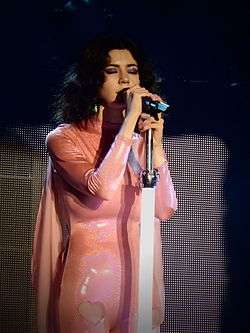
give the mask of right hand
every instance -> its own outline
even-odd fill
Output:
[[[127,115],[133,115],[138,119],[142,112],[142,97],[149,97],[153,100],[157,101],[161,101],[160,97],[156,95],[151,93],[146,89],[138,85],[135,85],[128,89],[127,89],[125,93],[126,95]]]

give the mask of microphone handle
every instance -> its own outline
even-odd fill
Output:
[[[164,112],[171,106],[165,102],[161,101],[163,102],[153,101],[151,98],[147,97],[142,97],[143,106],[147,109],[154,109],[156,111],[160,112]]]

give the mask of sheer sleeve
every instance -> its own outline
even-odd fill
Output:
[[[167,162],[165,162],[162,166],[158,168],[159,176],[159,180],[156,187],[155,195],[155,199],[156,207],[155,206],[156,217],[162,220],[166,220],[170,219],[172,215],[173,215],[177,208],[177,200],[176,195]]]
[[[57,133],[51,132],[46,139],[48,152],[52,160],[55,171],[69,184],[80,192],[98,197],[104,200],[110,200],[122,180],[125,170],[130,149],[131,149],[132,139],[128,139],[123,137],[118,134],[106,155],[102,161],[98,168],[97,168],[87,160],[84,151],[84,147],[81,147],[71,136],[66,133],[61,132]]]
[[[166,220],[170,219],[172,215],[173,215],[177,208],[177,202],[176,193],[173,184],[169,169],[167,160],[165,160],[161,166],[157,168],[159,175],[159,180],[156,185],[155,196],[155,217],[161,220]],[[133,163],[137,166],[133,168],[138,175],[139,178],[140,173],[146,168],[145,149],[145,141],[143,136],[138,136],[137,144],[135,147],[137,157]],[[163,153],[165,158],[165,151],[164,153]]]

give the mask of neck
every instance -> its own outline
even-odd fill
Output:
[[[102,122],[106,122],[114,124],[122,124],[125,114],[125,109],[120,107],[101,106],[98,117]]]

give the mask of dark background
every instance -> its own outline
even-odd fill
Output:
[[[74,59],[84,42],[98,33],[118,31],[139,41],[144,47],[164,79],[164,86],[172,111],[167,120],[167,135],[175,135],[195,133],[216,135],[225,141],[231,153],[229,170],[231,182],[225,182],[225,191],[230,208],[227,230],[228,236],[227,243],[230,259],[228,269],[231,283],[230,298],[223,324],[224,332],[248,332],[250,328],[250,305],[249,238],[250,234],[248,209],[249,205],[249,126],[250,96],[249,92],[250,74],[250,3],[211,1],[108,1],[82,1],[42,0],[38,1],[12,1],[1,4],[1,62],[2,66],[1,75],[2,88],[0,125],[8,127],[14,124],[45,124],[51,122],[51,105],[53,97],[67,67]]]

